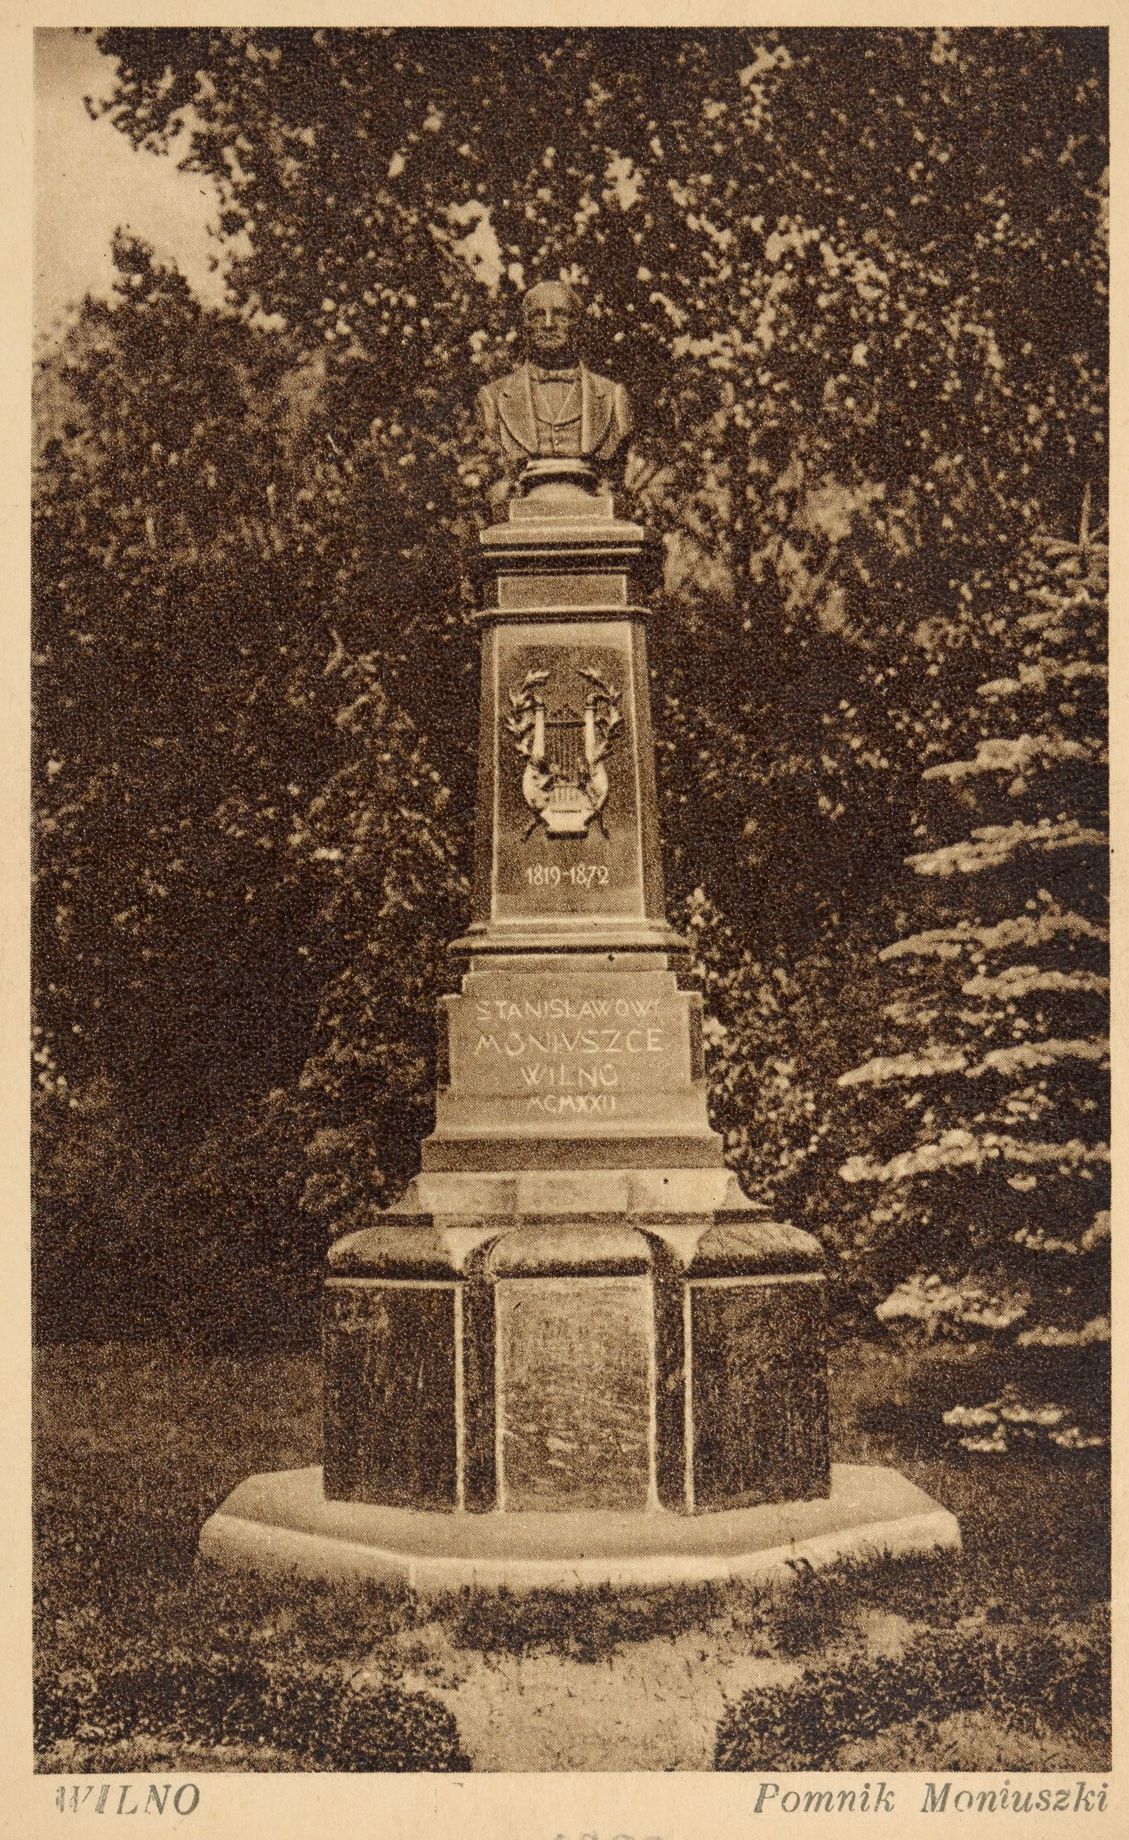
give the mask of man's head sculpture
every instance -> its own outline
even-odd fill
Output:
[[[478,396],[479,417],[488,440],[510,473],[533,460],[579,460],[609,463],[622,449],[631,431],[630,409],[625,388],[589,370],[578,356],[579,331],[583,313],[582,303],[572,287],[560,281],[539,283],[530,288],[522,302],[522,328],[526,359],[515,371],[483,387]]]
[[[559,282],[544,282],[532,286],[523,297],[521,312],[524,345],[528,357],[536,364],[561,367],[576,364],[578,332],[583,311],[580,297],[570,285]]]

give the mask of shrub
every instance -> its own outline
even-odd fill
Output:
[[[914,1641],[900,1659],[858,1657],[805,1671],[796,1686],[748,1691],[718,1725],[714,1766],[720,1770],[819,1770],[832,1767],[840,1746],[854,1739],[869,1739],[896,1723],[926,1716],[933,1723],[954,1712],[990,1710],[1012,1722],[1028,1725],[1033,1718],[1098,1727],[1109,1720],[1110,1672],[1108,1645],[1101,1629],[1087,1632],[1086,1642],[1054,1626],[1020,1641],[966,1630],[931,1630]]]
[[[470,1768],[451,1713],[431,1695],[403,1691],[390,1681],[349,1680],[340,1667],[216,1654],[204,1657],[182,1651],[165,1656],[127,1655],[100,1674],[77,1668],[40,1680],[36,1696],[36,1743],[42,1750],[63,1741],[98,1749],[123,1741],[158,1737],[172,1743],[261,1745],[293,1753],[306,1768],[341,1771],[462,1771]]]

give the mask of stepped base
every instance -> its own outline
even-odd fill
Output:
[[[886,1467],[832,1465],[830,1496],[822,1500],[765,1505],[692,1517],[664,1512],[611,1512],[448,1514],[325,1499],[320,1467],[251,1476],[238,1486],[201,1530],[199,1556],[228,1568],[341,1582],[367,1580],[405,1585],[423,1595],[464,1589],[524,1591],[608,1587],[632,1589],[732,1580],[754,1583],[793,1582],[798,1564],[815,1567],[960,1548],[960,1531],[954,1516],[897,1472]]]

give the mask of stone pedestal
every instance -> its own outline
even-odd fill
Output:
[[[784,1523],[763,1520],[773,1504],[820,1504],[820,1550],[841,1554],[828,1448],[821,1256],[814,1239],[752,1206],[727,1168],[706,1110],[700,996],[678,984],[687,951],[665,920],[650,720],[644,591],[656,548],[641,526],[621,520],[582,462],[534,462],[505,522],[483,533],[481,736],[473,907],[467,934],[452,945],[454,992],[442,999],[435,1131],[422,1147],[421,1170],[397,1205],[331,1248],[324,1312],[326,1518],[310,1517],[308,1484],[257,1478],[256,1513],[244,1514],[239,1490],[207,1527],[202,1549],[234,1563],[274,1563],[282,1548],[341,1571],[340,1538],[372,1540],[370,1575],[417,1576],[416,1558],[435,1549],[437,1516],[464,1530],[438,1543],[463,1557],[445,1574],[515,1583],[619,1577],[634,1526],[647,1577],[718,1575],[717,1565],[757,1570]],[[956,1524],[922,1496],[903,1514],[888,1486],[873,1514],[850,1511],[880,1545],[952,1543]],[[526,1549],[549,1523],[554,1561],[543,1578]],[[289,1548],[280,1533],[299,1500],[304,1518]],[[674,1524],[703,1526],[702,1538],[660,1533]],[[725,1523],[723,1563],[707,1523]]]
[[[606,1509],[687,1513],[826,1495],[829,1471],[820,1259],[810,1236],[756,1215],[727,1171],[669,1169],[419,1177],[392,1215],[338,1242],[331,1252],[325,1311],[326,1490],[334,1498],[474,1513]]]

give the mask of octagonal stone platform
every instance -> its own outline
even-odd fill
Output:
[[[817,1501],[771,1504],[695,1517],[660,1511],[458,1514],[392,1508],[326,1499],[319,1467],[248,1477],[203,1527],[200,1557],[226,1567],[347,1583],[364,1580],[401,1584],[424,1596],[472,1588],[515,1592],[607,1587],[627,1590],[730,1580],[756,1584],[791,1584],[803,1569],[959,1548],[961,1533],[954,1517],[913,1484],[889,1468],[835,1464],[831,1468],[829,1496]]]

